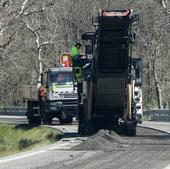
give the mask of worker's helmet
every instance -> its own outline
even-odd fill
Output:
[[[82,46],[81,43],[77,42],[75,45],[77,48],[78,46],[81,47]]]

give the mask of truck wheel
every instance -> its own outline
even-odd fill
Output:
[[[41,117],[34,117],[35,124],[37,125],[41,125]]]
[[[80,136],[84,136],[88,135],[87,127],[86,122],[86,121],[83,115],[79,117],[78,128],[78,133]]]
[[[46,125],[48,124],[46,120],[46,119],[43,118],[43,124]]]
[[[81,136],[85,135],[85,131],[84,118],[84,107],[81,105],[79,105],[78,114],[78,134]]]
[[[89,122],[85,121],[83,122],[79,122],[78,130],[78,134],[81,136],[89,136],[94,134],[98,131],[97,127],[96,129],[93,122]]]
[[[29,125],[33,125],[34,123],[34,122],[33,118],[29,117],[27,117]]]
[[[98,131],[95,121],[97,121],[91,118],[91,120],[87,121],[87,116],[86,118],[87,114],[84,112],[87,112],[87,105],[85,101],[84,104],[84,105],[80,107],[80,108],[78,116],[79,117],[78,120],[79,120],[78,125],[78,134],[81,136],[88,136],[93,134],[97,132],[97,129]]]
[[[65,118],[61,118],[59,119],[61,124],[68,124],[72,123],[73,119],[72,117],[69,117]]]
[[[42,118],[43,122],[43,124],[48,125],[46,124],[51,125],[52,123],[52,118],[47,116],[47,115],[44,114]]]
[[[52,118],[49,117],[47,120],[47,124],[50,125],[52,125]]]
[[[86,117],[84,116],[84,112],[80,112],[83,113],[79,116],[78,129],[78,134],[81,136],[87,136],[92,135],[97,132],[98,129],[97,128],[94,121],[96,120],[92,120],[88,122],[87,121]]]
[[[78,133],[80,136],[84,136],[87,135],[86,131],[85,130],[85,126],[84,128],[83,124],[79,123],[78,128]]]
[[[41,123],[41,117],[39,116],[34,116],[34,114],[38,114],[36,109],[35,111],[33,108],[38,106],[39,104],[39,102],[35,101],[29,100],[27,106],[27,111],[26,116],[27,114],[28,123],[31,125],[40,125]]]
[[[134,124],[127,124],[126,129],[126,135],[129,136],[135,136],[136,134],[136,125]]]
[[[41,117],[27,117],[28,121],[29,124],[32,125],[41,125]]]
[[[51,125],[52,123],[52,118],[43,118],[43,124],[47,125]]]

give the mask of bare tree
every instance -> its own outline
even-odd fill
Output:
[[[23,84],[28,84],[37,83],[38,76],[43,70],[39,70],[39,66],[42,64],[48,66],[54,60],[58,61],[60,52],[69,51],[72,45],[77,41],[81,41],[81,34],[89,30],[93,31],[92,19],[99,11],[99,9],[119,9],[132,8],[140,14],[140,19],[139,28],[135,30],[138,34],[138,45],[135,49],[134,55],[143,58],[144,85],[143,84],[144,98],[145,103],[153,106],[157,105],[160,109],[163,103],[168,102],[170,103],[170,94],[168,94],[170,89],[170,78],[168,72],[170,72],[169,61],[170,63],[170,24],[169,7],[170,5],[168,0],[141,0],[143,1],[123,0],[93,0],[95,1],[87,0],[42,0],[18,0],[14,1],[10,0],[1,0],[0,5],[0,87],[0,104],[5,102],[9,104],[19,104],[22,99],[21,90]]]
[[[30,0],[26,0],[21,2],[11,2],[11,4],[3,5],[3,8],[8,8],[8,10],[4,9],[3,16],[6,18],[3,23],[3,27],[2,36],[3,40],[0,46],[2,51],[3,67],[5,69],[1,69],[3,78],[1,80],[1,89],[3,96],[9,95],[8,100],[9,101],[17,103],[20,100],[22,91],[21,90],[23,83],[29,83],[36,82],[37,77],[42,71],[42,65],[39,74],[38,62],[41,66],[43,61],[42,54],[42,49],[47,46],[51,46],[54,45],[55,32],[56,28],[54,26],[52,31],[45,34],[43,29],[45,29],[43,24],[42,15],[45,15],[45,11],[47,13],[48,8],[51,8],[53,5],[52,1],[47,1],[42,4],[40,0],[35,2]],[[6,94],[5,89],[9,89]],[[19,3],[20,7],[18,9],[18,3]]]

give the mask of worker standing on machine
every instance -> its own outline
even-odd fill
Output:
[[[77,59],[81,57],[80,53],[80,49],[82,45],[80,43],[76,43],[71,49],[71,55],[73,60],[76,59]]]
[[[75,76],[74,78],[75,78],[77,82],[80,82],[82,79],[81,73],[82,75],[81,70],[81,68],[77,63],[80,58],[81,58],[80,49],[82,45],[81,44],[77,42],[71,49],[71,53],[70,51],[72,58],[73,70],[75,73],[74,72]]]

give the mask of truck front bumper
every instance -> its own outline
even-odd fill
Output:
[[[63,112],[67,115],[65,116],[75,117],[77,114],[77,98],[75,99],[67,99],[61,100],[63,108]]]
[[[70,100],[51,100],[47,101],[46,108],[46,114],[47,114],[53,118],[56,117],[60,118],[59,117],[63,116],[63,112],[66,116],[73,117],[75,117],[77,114],[77,99],[72,100],[74,99]]]

